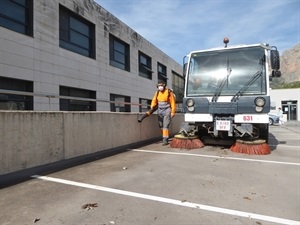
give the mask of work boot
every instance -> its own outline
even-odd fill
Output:
[[[163,146],[168,145],[168,139],[167,138],[163,138]]]

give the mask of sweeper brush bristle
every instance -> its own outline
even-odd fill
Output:
[[[271,150],[265,140],[248,141],[238,140],[230,147],[230,150],[234,152],[247,154],[252,155],[263,155],[270,154],[271,152]]]
[[[175,135],[170,144],[170,147],[174,148],[187,149],[195,149],[204,147],[204,145],[198,137],[196,136],[187,137],[183,135],[179,134]]]

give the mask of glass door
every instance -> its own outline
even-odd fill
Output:
[[[297,120],[297,101],[282,101],[282,107],[283,113],[287,115],[287,121],[293,120]]]

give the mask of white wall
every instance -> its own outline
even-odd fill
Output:
[[[297,101],[297,120],[300,121],[300,88],[297,88],[293,89],[275,89],[270,91],[271,101],[271,105],[277,108],[271,111],[272,112],[277,112],[278,107],[281,107],[282,109],[282,101]],[[286,114],[285,116],[285,121],[286,119]]]

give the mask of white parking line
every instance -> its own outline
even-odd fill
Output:
[[[300,150],[300,146],[295,146],[280,144],[276,145],[268,145],[271,147],[277,147],[284,148],[288,148],[288,150],[300,151],[298,150]],[[294,149],[289,149],[289,148],[293,148]]]
[[[222,159],[237,160],[243,161],[260,162],[267,163],[280,164],[289,165],[300,166],[300,163],[284,162],[280,161],[276,161],[262,160],[256,159],[238,158],[234,157],[218,156],[207,155],[195,154],[187,153],[169,152],[155,151],[149,150],[133,149],[130,151],[139,152],[149,153],[162,154],[176,155],[189,156],[199,157],[214,158]]]
[[[246,212],[217,207],[189,202],[185,202],[178,200],[167,198],[150,195],[133,192],[116,189],[100,186],[93,185],[79,182],[56,178],[44,176],[35,175],[31,177],[42,180],[65,184],[80,187],[92,189],[106,192],[118,194],[128,196],[144,199],[171,204],[203,210],[231,215],[243,217],[251,219],[257,219],[270,222],[281,224],[296,225],[300,225],[300,221],[291,220],[287,219],[269,216]]]

